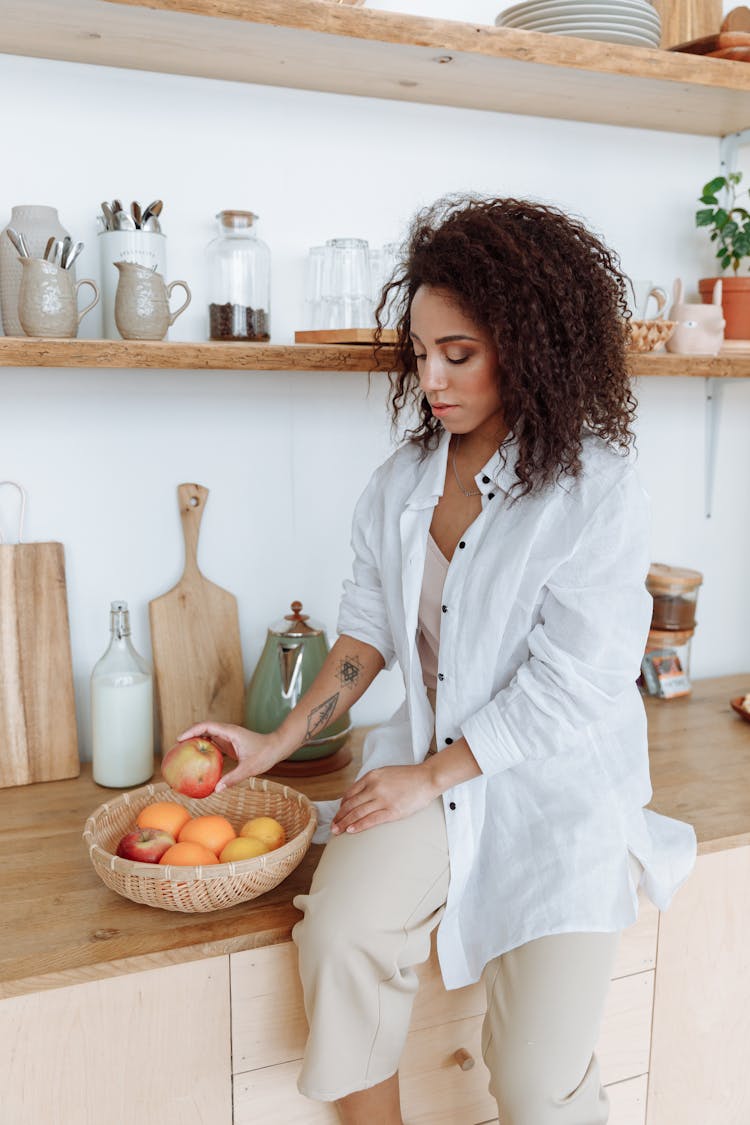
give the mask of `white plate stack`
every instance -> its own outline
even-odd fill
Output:
[[[500,27],[534,31],[653,48],[659,48],[661,33],[660,20],[657,10],[646,0],[527,0],[503,11],[496,17],[495,24]]]

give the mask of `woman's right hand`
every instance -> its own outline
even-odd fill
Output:
[[[221,777],[214,792],[219,792],[240,782],[249,777],[256,776],[269,770],[285,756],[280,749],[278,740],[275,734],[263,734],[248,730],[242,726],[208,721],[196,724],[178,736],[178,741],[204,736],[210,738],[226,756],[233,758],[238,762],[237,767]]]

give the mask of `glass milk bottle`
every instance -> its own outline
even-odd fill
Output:
[[[95,782],[106,787],[123,788],[135,786],[147,781],[153,774],[153,695],[151,670],[148,662],[137,653],[130,639],[130,626],[127,602],[114,600],[111,604],[110,623],[111,639],[108,649],[95,666],[91,678],[91,714],[93,745],[93,777]]]

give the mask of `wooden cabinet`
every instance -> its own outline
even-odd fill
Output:
[[[651,1076],[648,1103],[648,1125],[746,1125],[750,1120],[750,1078],[748,1074],[748,1056],[750,1052],[750,847],[744,846],[699,857],[696,870],[660,920],[658,967],[656,983]]]
[[[217,957],[4,999],[0,1004],[0,1088],[3,1092],[1,1118],[5,1125],[223,1125],[232,1125],[229,1012],[229,958]]]
[[[292,942],[231,955],[232,1037],[235,1125],[250,1125],[267,1119],[295,1123],[336,1123],[338,1117],[332,1107],[309,1101],[297,1092],[296,1081],[307,1032],[295,948]],[[420,973],[420,986],[400,1070],[403,1111],[411,1125],[472,1125],[493,1120],[497,1110],[488,1090],[488,1074],[481,1057],[481,1028],[486,1000],[481,984],[449,992],[444,990],[434,949]],[[623,934],[607,1004],[598,1051],[603,1079],[612,1092],[612,1125],[644,1125],[646,1080],[648,1070],[658,918],[657,911],[644,900],[638,923]],[[461,1048],[471,1053],[476,1064],[463,1072],[454,1057]]]

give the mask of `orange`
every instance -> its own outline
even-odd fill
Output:
[[[224,847],[230,840],[235,838],[236,834],[230,822],[224,817],[220,815],[204,815],[192,818],[183,826],[178,835],[178,842],[190,842],[200,844],[214,852],[217,857]]]
[[[237,837],[226,844],[219,857],[221,863],[234,862],[256,857],[266,853],[271,850],[265,842],[256,837]]]
[[[178,842],[168,848],[159,861],[163,865],[192,866],[202,866],[219,863],[217,857],[214,852],[200,844],[188,842]]]
[[[148,805],[143,808],[136,819],[136,825],[140,827],[147,827],[159,829],[167,832],[176,839],[185,823],[191,818],[189,812],[181,805],[172,801],[160,801]]]
[[[286,834],[282,825],[272,817],[265,816],[251,819],[242,826],[239,835],[243,837],[255,837],[265,842],[271,850],[275,849],[283,845],[286,840]]]

